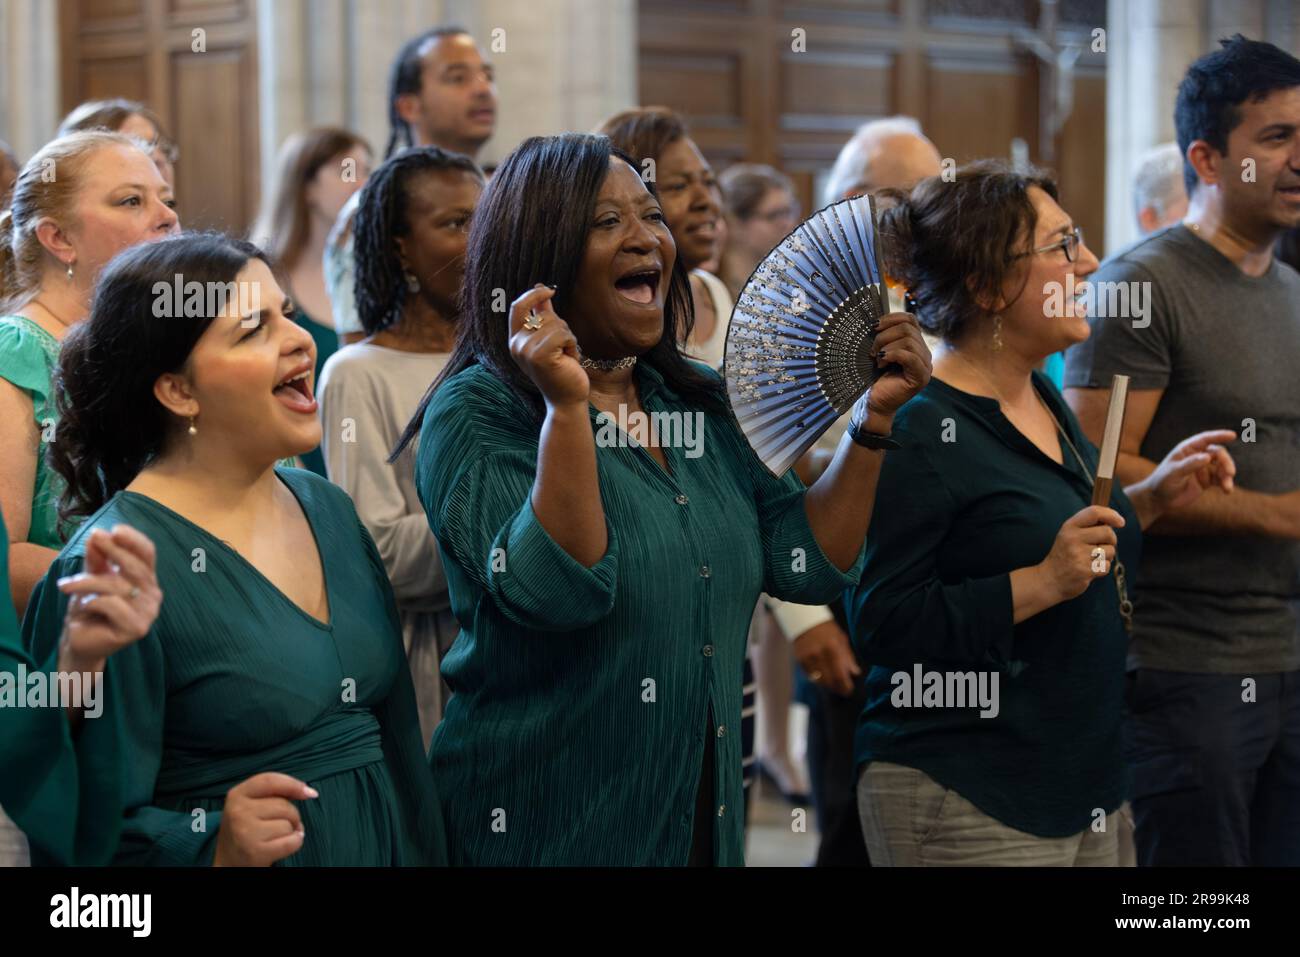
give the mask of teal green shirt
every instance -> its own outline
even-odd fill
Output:
[[[13,707],[4,695],[19,692],[18,679],[22,672],[51,674],[57,671],[57,641],[40,660],[33,658],[23,646],[9,591],[8,547],[0,547],[0,674],[13,684],[0,692],[0,804],[28,839],[33,865],[101,865],[109,861],[117,844],[121,811],[117,723],[119,719],[111,673],[106,668],[103,689],[103,712],[98,717],[85,719],[75,741],[61,707]],[[0,542],[7,542],[4,524],[0,515]]]
[[[898,413],[893,428],[902,449],[887,453],[881,473],[861,584],[849,593],[848,611],[855,649],[871,667],[867,679],[868,702],[855,739],[858,764],[878,759],[919,769],[1009,827],[1044,837],[1072,836],[1093,825],[1095,808],[1113,812],[1125,797],[1125,766],[1121,752],[1121,722],[1127,642],[1114,575],[1095,580],[1082,595],[1013,625],[1010,571],[1042,562],[1066,519],[1090,504],[1097,454],[1058,392],[1040,372],[1032,381],[1087,463],[1086,473],[1063,441],[1063,465],[1050,460],[1008,421],[996,400],[964,393],[936,378]],[[983,675],[987,692],[997,674],[997,710],[963,706],[955,697],[927,702],[922,693],[931,675]],[[1130,585],[1135,576],[1141,538],[1139,520],[1118,484],[1109,503],[1127,519],[1117,538]]]
[[[155,542],[159,585],[166,598],[150,634],[109,658],[115,699],[122,707],[120,777],[121,840],[114,862],[137,865],[204,865],[212,862],[226,792],[256,774],[273,771],[294,775],[319,790],[320,798],[298,802],[306,835],[304,846],[283,865],[396,865],[445,863],[445,845],[434,784],[424,750],[394,599],[380,557],[345,492],[304,470],[276,470],[299,501],[320,550],[330,613],[328,624],[309,616],[228,545],[153,499],[131,492],[121,492],[81,526],[36,589],[23,626],[27,646],[39,661],[57,645],[67,601],[54,582],[82,570],[86,537],[92,529],[130,524]]]
[[[54,549],[60,549],[63,543],[58,533],[57,500],[63,488],[62,480],[47,464],[46,455],[57,419],[52,383],[61,345],[49,332],[23,316],[0,316],[0,376],[27,394],[32,399],[35,424],[41,435],[37,461],[29,531],[26,539],[28,543]]]
[[[423,424],[415,470],[419,495],[444,558],[451,602],[463,629],[442,665],[453,694],[432,746],[453,863],[480,865],[683,865],[688,857],[707,734],[716,745],[715,810],[710,814],[716,864],[743,864],[741,717],[742,668],[749,623],[760,592],[805,603],[826,603],[857,577],[858,565],[843,574],[823,555],[808,525],[802,485],[793,473],[776,480],[761,466],[728,413],[701,413],[691,442],[665,448],[669,472],[641,447],[597,444],[598,479],[610,542],[605,557],[588,569],[568,555],[541,526],[531,507],[540,434],[521,404],[489,370],[476,365],[452,378],[435,393]],[[636,372],[646,411],[692,417],[698,413],[667,387],[657,372],[643,362]]]
[[[296,309],[292,317],[296,323],[309,332],[316,346],[316,358],[314,380],[315,388],[319,389],[321,373],[326,361],[340,348],[339,336],[332,326],[325,326],[315,321],[300,309]],[[328,476],[322,450],[318,447],[300,457],[305,468],[323,477]]]

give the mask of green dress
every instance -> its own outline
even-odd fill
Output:
[[[301,309],[296,309],[292,318],[296,323],[309,332],[316,344],[316,359],[314,381],[318,390],[321,379],[321,372],[325,363],[339,348],[339,338],[333,327],[324,326],[316,322]],[[327,476],[326,466],[322,450],[318,447],[300,457],[304,467],[323,477]]]
[[[843,574],[825,557],[808,526],[802,485],[793,472],[778,480],[764,470],[728,412],[698,413],[669,388],[657,371],[643,361],[636,372],[643,404],[650,413],[678,414],[682,443],[664,449],[671,471],[665,471],[644,448],[623,444],[592,408],[600,492],[608,524],[608,553],[590,569],[570,557],[539,523],[530,504],[540,435],[519,401],[485,367],[472,366],[441,386],[427,410],[417,454],[416,485],[444,560],[452,608],[463,627],[441,668],[453,693],[431,744],[454,865],[682,865],[688,862],[709,738],[715,748],[714,775],[703,782],[715,800],[704,812],[716,865],[743,865],[741,700],[743,660],[750,619],[761,592],[807,604],[825,604],[858,579],[860,561]]]
[[[302,469],[276,469],[304,510],[322,557],[331,619],[327,625],[302,611],[232,548],[155,500],[129,491],[118,494],[80,528],[38,588],[24,624],[25,639],[37,658],[46,655],[58,639],[65,603],[54,580],[79,571],[89,530],[126,522],[153,540],[157,550],[157,574],[165,599],[151,633],[109,659],[122,716],[123,821],[116,863],[139,865],[211,864],[226,791],[258,773],[276,771],[299,777],[320,792],[317,799],[298,802],[307,836],[302,849],[282,865],[412,865],[445,863],[445,845],[434,783],[421,744],[415,701],[391,588],[374,545],[344,491]]]
[[[57,418],[52,387],[54,370],[58,360],[60,344],[56,338],[37,324],[23,316],[0,316],[0,376],[27,394],[32,399],[36,426],[41,432],[29,531],[26,542],[58,550],[64,544],[57,532],[57,500],[63,486],[62,480],[47,464],[46,453]]]
[[[0,707],[0,805],[28,838],[33,865],[100,865],[108,862],[117,844],[121,815],[116,726],[119,719],[109,669],[105,671],[104,712],[96,718],[84,720],[79,735],[74,740],[61,707]],[[9,596],[8,548],[0,548],[0,672],[16,682],[22,671],[51,673],[57,669],[57,642],[41,659],[33,659],[22,646],[19,627]],[[0,541],[6,540],[4,525],[0,516]]]

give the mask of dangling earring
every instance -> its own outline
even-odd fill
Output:
[[[403,272],[404,277],[407,288],[410,293],[418,293],[421,288],[418,278],[408,271]]]
[[[66,275],[69,282],[73,281],[74,275],[73,264],[74,263],[70,262],[67,264]]]
[[[188,433],[190,436],[194,436],[198,434],[198,431],[195,424],[195,419],[191,415],[190,420],[190,424],[188,428]]]
[[[1002,322],[1000,315],[995,315],[993,332],[992,347],[994,351],[1001,350],[1003,345],[1000,333]]]

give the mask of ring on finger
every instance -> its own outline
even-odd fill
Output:
[[[133,586],[127,596],[127,601],[133,601],[140,595],[141,591],[140,586]]]
[[[814,682],[819,682],[823,676],[821,671],[813,671],[809,676],[810,680]]]
[[[543,321],[542,316],[537,313],[535,309],[530,309],[528,315],[523,324],[524,328],[530,331],[535,331],[541,328]]]

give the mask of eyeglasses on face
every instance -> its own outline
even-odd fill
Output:
[[[1084,241],[1083,234],[1081,228],[1076,226],[1072,231],[1061,239],[1048,245],[1034,249],[1026,253],[1021,254],[1013,258],[1019,258],[1060,249],[1064,250],[1067,262],[1076,262],[1078,252]]]

